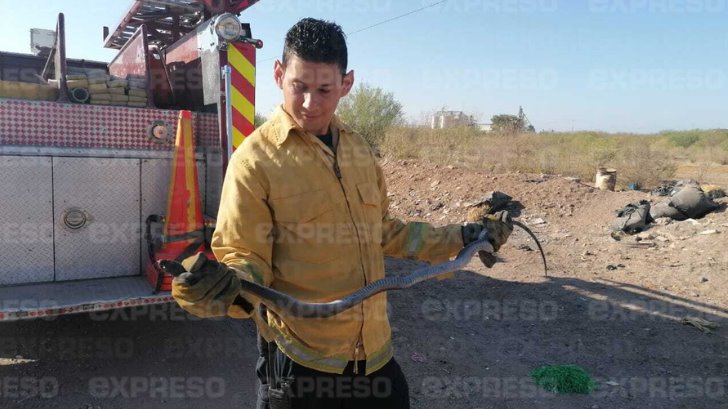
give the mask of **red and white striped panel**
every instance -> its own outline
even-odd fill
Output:
[[[31,319],[49,317],[71,314],[105,311],[120,308],[169,303],[175,301],[171,295],[160,295],[127,300],[110,302],[102,302],[72,306],[57,308],[44,308],[30,309],[22,311],[0,312],[0,321],[14,321],[24,319]]]
[[[168,124],[172,135],[176,134],[178,111],[128,107],[18,100],[0,100],[0,145],[48,146],[59,147],[112,149],[172,150],[173,144],[157,144],[150,141],[147,137],[149,125],[161,120]],[[216,114],[196,113],[193,116],[193,130],[195,139],[200,141],[203,146],[215,146],[218,140],[218,119]]]

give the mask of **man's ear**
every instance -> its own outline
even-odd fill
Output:
[[[274,64],[274,79],[276,83],[280,89],[283,89],[283,80],[285,72],[285,68],[283,64],[278,60],[276,60]]]
[[[347,95],[351,90],[353,86],[354,82],[354,71],[350,70],[348,73],[343,76],[342,85],[342,90],[341,97],[343,97]]]

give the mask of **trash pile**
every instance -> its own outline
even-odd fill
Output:
[[[726,195],[719,187],[712,185],[701,185],[697,182],[693,180],[683,180],[672,183],[664,184],[658,188],[658,196],[666,196],[669,198],[654,205],[650,211],[650,216],[654,219],[662,217],[668,217],[674,220],[698,219],[719,208],[721,206],[713,200]]]
[[[651,206],[648,200],[642,200],[635,203],[631,203],[622,208],[616,210],[617,219],[612,224],[612,231],[622,231],[631,234],[635,234],[641,232],[646,229],[648,225],[655,221],[653,217],[652,217],[650,212]]]
[[[721,204],[715,202],[714,199],[726,196],[723,189],[714,185],[702,185],[693,180],[669,181],[652,191],[651,195],[668,197],[662,201],[652,205],[647,200],[631,203],[616,211],[617,218],[612,224],[612,231],[622,231],[629,234],[635,234],[644,230],[657,219],[665,217],[675,220],[699,219],[720,208]]]

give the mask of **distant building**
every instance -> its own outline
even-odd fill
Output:
[[[461,111],[447,111],[443,110],[438,112],[437,112],[432,116],[431,125],[431,129],[438,129],[468,126],[473,126],[477,125],[472,115],[467,115]]]
[[[490,123],[478,123],[476,125],[480,131],[487,132],[493,131],[492,130],[492,124]]]

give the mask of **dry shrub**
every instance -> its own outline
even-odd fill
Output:
[[[622,186],[631,183],[635,183],[642,187],[653,187],[658,185],[664,180],[671,178],[674,174],[677,167],[676,163],[669,158],[666,153],[658,151],[652,148],[648,139],[644,137],[634,137],[631,139],[622,139],[619,151],[619,155],[615,160],[615,167],[618,171],[618,180]]]
[[[623,187],[630,183],[637,183],[644,188],[653,187],[661,181],[672,177],[676,168],[669,146],[665,146],[664,137],[626,134],[607,134],[594,132],[523,134],[508,136],[485,133],[469,128],[440,129],[418,128],[396,128],[388,131],[381,146],[384,153],[399,158],[417,158],[439,163],[487,170],[491,172],[517,172],[558,174],[581,177],[585,182],[593,180],[597,168],[601,166],[618,169],[618,181]],[[699,140],[690,147],[701,146]]]
[[[723,165],[728,164],[728,130],[721,129],[711,130],[673,131],[666,131],[659,134],[659,149],[665,151],[671,156],[677,159],[707,166],[714,164],[719,164]]]
[[[385,153],[400,158],[415,158],[429,160],[439,163],[445,163],[469,167],[475,167],[474,156],[481,156],[474,148],[480,133],[472,128],[457,128],[438,130],[426,128],[394,128],[389,130],[381,144],[381,150]]]
[[[381,144],[381,149],[388,154],[401,159],[412,159],[420,157],[419,143],[426,137],[419,128],[395,128],[389,130]]]

